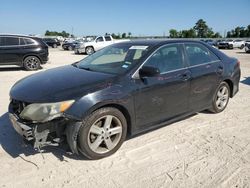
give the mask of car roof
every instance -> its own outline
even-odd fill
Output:
[[[133,40],[121,42],[124,44],[137,45],[142,45],[153,46],[166,44],[171,43],[183,43],[192,42],[205,44],[203,43],[205,42],[197,40],[193,39],[194,40],[190,39],[133,39]]]
[[[41,37],[31,36],[26,35],[12,34],[0,34],[0,37],[20,37],[31,38],[36,39]]]

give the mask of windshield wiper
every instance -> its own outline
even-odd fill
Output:
[[[76,62],[72,64],[71,65],[78,68],[78,67],[77,63],[79,62]]]
[[[80,67],[78,66],[79,69],[83,69],[89,71],[94,71],[88,67]]]

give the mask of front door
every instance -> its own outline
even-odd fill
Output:
[[[176,116],[186,113],[188,109],[188,104],[190,84],[190,73],[188,69],[185,64],[183,54],[183,46],[180,44],[170,44],[159,48],[146,62],[143,66],[152,66],[158,68],[160,71],[160,75],[156,77],[149,77],[141,79],[138,79],[135,81],[138,89],[135,95],[135,103],[136,121],[137,129],[143,129],[152,125],[157,124]]]

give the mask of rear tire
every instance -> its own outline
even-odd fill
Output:
[[[212,108],[211,108],[208,110],[214,113],[219,113],[223,111],[226,107],[229,101],[230,95],[230,89],[229,85],[225,82],[223,82],[225,81],[221,82],[216,91],[213,98],[212,104]]]
[[[127,122],[124,116],[118,109],[110,107],[106,107],[95,111],[83,120],[82,125],[79,131],[78,138],[78,144],[80,153],[90,159],[94,159],[94,160],[106,157],[111,155],[117,151],[125,140],[127,131]]]
[[[53,48],[57,48],[57,44],[53,44]]]
[[[241,49],[243,49],[245,47],[243,43],[240,48]]]
[[[23,67],[28,71],[32,71],[37,70],[41,68],[41,63],[40,59],[35,56],[29,56],[25,58],[23,62]]]

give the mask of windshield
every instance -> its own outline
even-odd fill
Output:
[[[132,68],[149,50],[149,46],[140,45],[124,44],[114,44],[116,45],[109,46],[98,51],[82,60],[78,63],[76,65],[78,68],[93,71],[108,73],[113,74],[120,74],[124,73]]]

